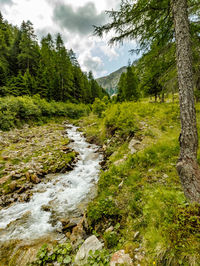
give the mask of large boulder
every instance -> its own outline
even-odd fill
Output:
[[[96,238],[97,237],[93,235],[88,238],[87,238],[80,248],[75,258],[75,265],[83,265],[87,263],[88,255],[89,257],[89,252],[90,250],[94,252],[97,250],[101,250],[103,246],[103,244]]]

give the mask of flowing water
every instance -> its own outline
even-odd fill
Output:
[[[79,153],[78,162],[72,171],[68,173],[55,175],[55,177],[50,179],[45,183],[41,183],[35,186],[33,190],[33,196],[29,202],[21,203],[16,203],[11,206],[0,211],[0,241],[5,241],[17,239],[19,240],[28,239],[37,239],[44,236],[61,230],[61,225],[60,218],[73,216],[77,211],[79,205],[87,198],[98,179],[100,168],[100,162],[102,159],[102,155],[97,152],[98,147],[95,145],[87,143],[85,139],[75,126],[70,126],[67,130],[68,137],[74,141],[70,143],[70,147]],[[46,206],[46,211],[44,210],[44,206]]]

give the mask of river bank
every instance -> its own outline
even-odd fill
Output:
[[[77,153],[68,147],[70,141],[66,134],[66,130],[64,124],[51,123],[41,126],[30,127],[26,125],[21,129],[15,129],[8,132],[0,132],[0,209],[9,205],[16,201],[25,202],[29,200],[31,195],[31,189],[35,186],[33,185],[44,181],[47,174],[51,174],[59,172],[65,172],[73,169],[73,165],[76,161]]]

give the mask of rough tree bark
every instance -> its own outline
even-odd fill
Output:
[[[175,30],[176,46],[176,52],[179,87],[180,110],[181,126],[181,132],[179,140],[180,142],[180,154],[179,159],[177,165],[177,170],[181,180],[186,197],[191,201],[195,201],[200,203],[200,170],[197,161],[198,137],[197,133],[196,118],[194,95],[193,82],[192,60],[191,51],[190,37],[189,22],[187,8],[187,0],[172,0],[172,6]]]

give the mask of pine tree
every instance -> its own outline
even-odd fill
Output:
[[[125,90],[126,90],[125,88],[127,84],[126,83],[126,73],[122,73],[120,77],[119,84],[118,82],[117,89],[118,87],[117,100],[120,102],[125,101]]]
[[[18,56],[18,60],[20,68],[23,73],[25,73],[27,69],[29,70],[31,74],[35,74],[35,71],[37,67],[39,56],[39,48],[36,40],[36,36],[34,33],[34,31],[32,23],[29,21],[25,22],[23,21],[20,29],[21,33],[21,39],[19,44],[20,52]]]
[[[9,83],[10,83],[9,85],[11,89],[11,94],[15,96],[19,96],[28,95],[30,94],[29,88],[27,88],[27,85],[26,87],[24,77],[21,72],[20,70],[18,74],[16,77],[14,75],[12,78]]]
[[[61,100],[65,101],[70,99],[71,97],[72,90],[73,84],[73,79],[72,66],[69,55],[68,54],[63,42],[62,38],[60,34],[58,34],[56,38],[56,53],[55,57],[56,61],[57,77],[58,81],[57,100]]]
[[[55,56],[54,43],[51,35],[49,34],[48,33],[46,37],[42,38],[41,43],[40,55],[39,64],[37,70],[36,78],[37,88],[36,93],[49,100],[55,99],[54,98],[54,92],[56,91],[57,87],[56,80],[55,82],[56,76],[56,65]]]
[[[4,22],[2,14],[0,12],[0,86],[2,86],[6,84],[6,78],[8,74],[9,70],[8,55],[9,38],[8,31],[8,25]]]
[[[132,100],[137,101],[139,98],[138,86],[138,82],[137,78],[135,74],[134,67],[133,67],[129,64],[127,68],[126,79],[126,86],[124,88],[124,95],[126,100]]]

